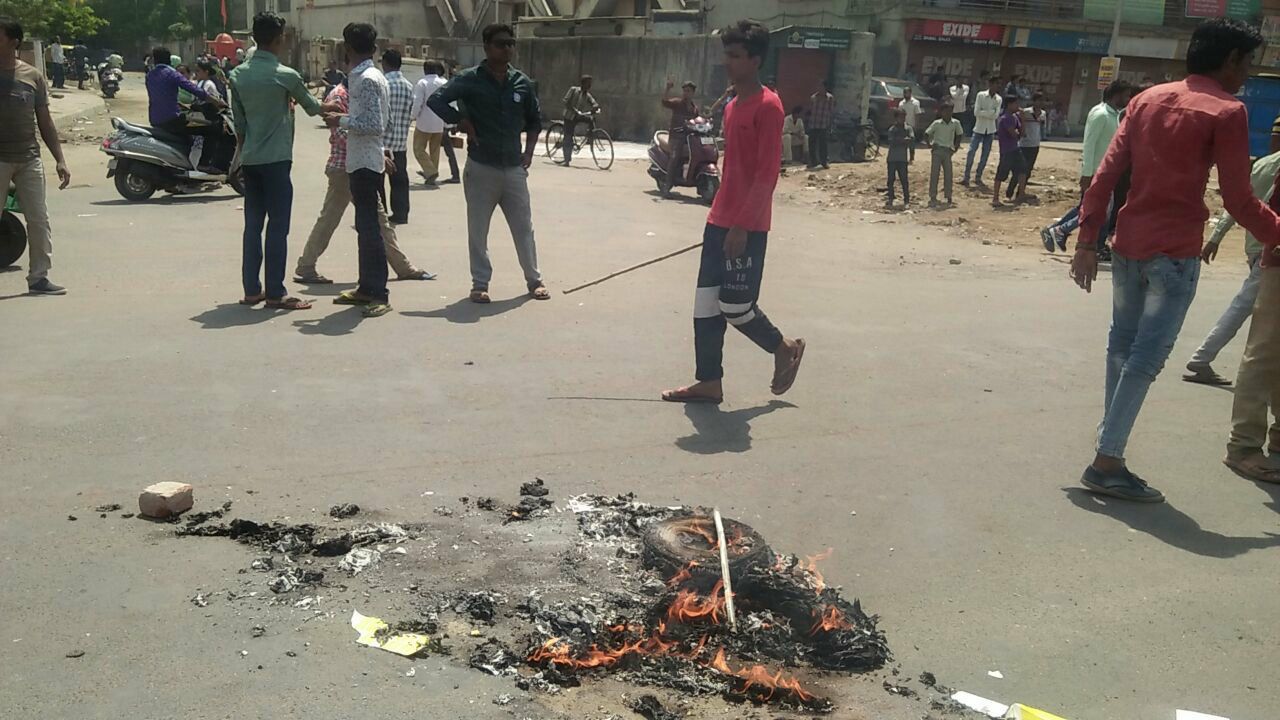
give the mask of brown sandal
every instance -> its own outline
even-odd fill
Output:
[[[806,345],[804,339],[796,338],[797,348],[795,354],[787,368],[780,374],[776,374],[770,389],[774,395],[783,395],[794,385],[805,351]]]
[[[1234,458],[1228,455],[1223,461],[1224,465],[1243,478],[1258,482],[1280,484],[1280,470],[1268,467],[1261,462],[1264,456],[1256,455],[1245,458]]]
[[[469,297],[471,302],[479,304],[487,304],[491,302],[491,299],[487,291],[481,290],[472,290]]]
[[[254,306],[265,301],[266,299],[265,293],[261,293],[255,296],[246,296],[239,301],[239,304],[245,306]]]
[[[540,285],[530,289],[530,296],[536,300],[547,300],[552,299],[548,289],[544,285]]]
[[[313,303],[294,297],[286,297],[281,299],[271,300],[266,300],[266,307],[273,309],[277,309],[289,311],[310,309]]]

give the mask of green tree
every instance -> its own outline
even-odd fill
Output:
[[[59,36],[65,40],[93,37],[109,23],[96,13],[93,7],[78,0],[0,0],[0,16],[14,17],[22,24],[26,33],[34,37],[47,38]]]

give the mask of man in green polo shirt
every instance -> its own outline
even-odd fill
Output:
[[[242,276],[245,294],[240,304],[253,305],[265,301],[268,307],[287,310],[309,309],[310,303],[286,295],[284,283],[293,190],[290,178],[294,132],[294,120],[291,99],[310,115],[339,111],[337,104],[322,104],[310,95],[297,71],[280,63],[278,57],[286,48],[285,20],[273,12],[261,12],[253,20],[253,35],[258,47],[252,58],[232,71],[229,77],[235,123],[238,135],[238,156],[243,169],[245,190]],[[264,262],[263,229],[266,225],[265,256],[265,293],[260,275]]]
[[[531,297],[541,300],[551,299],[538,269],[527,179],[542,121],[535,85],[524,73],[510,66],[515,41],[513,28],[506,24],[492,24],[482,30],[486,59],[479,65],[458,74],[429,98],[426,105],[447,124],[456,124],[468,137],[468,162],[463,174],[464,192],[468,208],[468,227],[472,281],[471,301],[478,303],[490,303],[488,288],[492,273],[488,250],[488,231],[495,207],[501,207],[509,225]],[[450,105],[457,100],[465,109],[464,115]]]

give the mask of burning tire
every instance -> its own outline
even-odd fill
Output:
[[[696,579],[706,578],[709,584],[720,576],[720,562],[716,531],[713,519],[707,516],[684,516],[655,524],[648,529],[643,538],[645,565],[670,578],[686,572]],[[731,576],[735,580],[755,567],[773,563],[773,552],[761,536],[749,526],[731,519],[723,519]]]

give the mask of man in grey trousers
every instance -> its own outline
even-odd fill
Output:
[[[1239,291],[1187,365],[1186,381],[1209,385],[1223,386],[1230,385],[1231,381],[1219,375],[1211,366],[1220,352],[1235,336],[1252,314],[1259,291],[1262,269],[1260,261],[1263,250],[1263,244],[1250,233],[1246,233],[1245,246],[1246,257],[1251,271]],[[1280,169],[1280,151],[1259,159],[1254,165],[1251,174],[1253,193],[1264,202],[1270,201]],[[1215,259],[1221,242],[1228,231],[1237,223],[1224,211],[1206,244],[1202,258],[1207,263]]]
[[[495,207],[501,207],[513,237],[530,296],[539,300],[551,299],[538,269],[527,179],[542,122],[535,84],[522,72],[509,66],[515,44],[514,31],[508,24],[493,24],[482,30],[486,59],[479,65],[458,74],[428,98],[427,106],[448,124],[455,124],[468,136],[468,161],[463,173],[464,194],[468,205],[468,230],[472,279],[471,302],[490,303],[488,288],[493,273],[488,250],[489,227]],[[467,111],[463,114],[450,105],[456,101]]]

